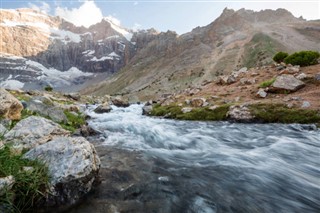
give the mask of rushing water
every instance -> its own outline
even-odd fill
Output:
[[[101,133],[101,145],[119,149],[139,151],[157,167],[159,172],[154,174],[163,187],[145,187],[154,191],[144,193],[166,193],[162,198],[167,199],[162,209],[155,209],[154,212],[199,212],[203,213],[216,212],[320,212],[320,131],[304,125],[258,124],[237,124],[225,122],[196,122],[169,120],[142,116],[141,106],[133,105],[127,108],[113,108],[112,112],[104,114],[95,114],[90,110],[89,114],[92,118],[90,125]],[[144,203],[149,196],[144,196]]]

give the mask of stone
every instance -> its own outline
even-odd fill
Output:
[[[9,132],[4,135],[5,142],[13,142],[15,146],[22,147],[26,149],[30,149],[47,142],[57,136],[65,135],[69,135],[69,132],[61,128],[61,126],[52,121],[42,117],[35,116],[31,116],[17,123],[14,128],[12,128]]]
[[[257,93],[256,96],[261,98],[265,98],[267,95],[267,94],[264,89],[260,88]]]
[[[142,109],[142,115],[150,115],[153,109],[153,106],[151,105],[145,105]]]
[[[99,105],[95,110],[94,108],[94,112],[98,114],[107,113],[111,111],[112,109],[109,105],[108,103],[103,103],[105,104]]]
[[[190,105],[191,101],[188,99],[186,99],[185,102],[186,105]]]
[[[309,108],[311,106],[310,102],[306,101],[303,101],[302,106],[300,107],[305,108]]]
[[[58,123],[67,123],[68,120],[62,109],[53,105],[53,103],[50,99],[41,97],[34,97],[34,98],[27,102],[27,109],[34,112],[38,113],[38,114],[43,116],[47,116],[54,121]]]
[[[5,147],[4,142],[0,140],[0,150],[1,150]]]
[[[192,111],[193,108],[189,107],[185,107],[181,109],[182,113],[184,113],[184,114]]]
[[[22,167],[22,170],[26,172],[30,173],[34,171],[34,168],[30,166],[24,166],[26,167]]]
[[[244,105],[240,105],[242,106],[231,106],[228,112],[227,113],[227,117],[232,120],[234,120],[238,122],[249,122],[253,120],[254,118],[254,117],[251,113],[248,107]]]
[[[315,77],[314,77],[316,81],[320,81],[320,73],[315,74]]]
[[[21,117],[21,111],[23,110],[23,106],[18,99],[17,99],[7,91],[5,89],[1,88],[0,89],[0,117],[5,118],[12,120],[19,120]]]
[[[304,73],[302,73],[297,76],[295,77],[300,80],[303,80],[309,77]]]
[[[50,185],[51,185],[47,200],[47,205],[51,206],[60,205],[72,205],[89,192],[90,192],[97,177],[100,167],[100,160],[93,145],[84,138],[82,137],[58,137],[47,143],[40,145],[24,154],[24,158],[32,160],[38,160],[45,163],[48,166],[50,178]]]
[[[282,75],[277,77],[274,83],[270,86],[268,91],[273,92],[293,92],[304,87],[305,85],[305,83],[300,80],[296,79],[294,76],[290,75]]]
[[[236,80],[235,76],[231,75],[226,75],[228,76],[220,76],[218,80],[218,83],[224,85],[228,84],[227,85],[237,82],[236,81]]]
[[[7,130],[1,123],[0,126],[0,139],[7,131]]]
[[[10,190],[14,184],[15,182],[15,180],[13,176],[12,175],[5,177],[1,177],[0,180],[0,196],[4,195],[5,194],[6,190]]]
[[[70,93],[68,94],[64,94],[65,97],[72,99],[76,101],[79,101],[81,98],[80,94],[76,93]]]
[[[128,101],[122,99],[121,97],[117,96],[118,97],[113,97],[111,98],[112,104],[118,107],[128,107],[130,105]]]
[[[205,105],[206,101],[206,99],[202,98],[193,98],[190,103],[192,107],[200,107]]]
[[[210,110],[214,110],[219,107],[216,105],[212,105],[214,106],[210,106],[209,108]]]

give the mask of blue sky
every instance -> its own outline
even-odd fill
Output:
[[[41,10],[51,15],[59,15],[78,25],[82,25],[87,26],[100,20],[103,16],[107,16],[115,21],[128,28],[134,28],[147,29],[153,27],[160,31],[173,30],[180,34],[187,32],[198,26],[204,26],[212,22],[221,14],[222,10],[226,7],[237,10],[242,8],[251,9],[258,11],[262,9],[270,9],[283,8],[287,9],[297,17],[302,16],[307,19],[320,19],[320,0],[303,0],[299,1],[295,0],[272,1],[262,0],[248,0],[244,1],[230,0],[202,0],[198,1],[182,0],[96,0],[70,0],[66,1],[56,0],[43,1],[39,0],[0,0],[0,6],[4,9],[12,9],[24,7],[29,7]]]

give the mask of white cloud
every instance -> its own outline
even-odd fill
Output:
[[[81,26],[88,27],[101,21],[103,17],[102,12],[96,5],[94,1],[90,1],[86,0],[79,8],[75,8],[69,9],[67,8],[57,7],[54,14],[63,18],[77,26]]]
[[[49,4],[45,3],[47,2],[40,1],[36,3],[40,4],[38,5],[34,4],[29,2],[28,5],[30,8],[41,12],[47,14],[49,13],[51,9]]]

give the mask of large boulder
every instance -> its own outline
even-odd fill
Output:
[[[233,75],[223,75],[225,76],[220,76],[218,79],[218,84],[224,85],[228,85],[236,82],[236,77]]]
[[[54,106],[50,99],[42,97],[36,97],[27,102],[27,109],[28,109],[39,114],[43,116],[47,116],[54,121],[60,123],[66,123],[68,120],[66,116],[61,108]]]
[[[108,103],[103,103],[105,104],[100,105],[96,108],[95,108],[94,112],[98,114],[107,113],[111,111],[112,109]]]
[[[294,76],[290,75],[280,75],[282,76],[278,76],[275,81],[271,86],[268,91],[273,92],[293,92],[304,87],[305,85],[305,83],[300,80],[296,79]]]
[[[21,112],[23,108],[23,106],[18,99],[17,99],[12,95],[4,89],[0,88],[0,117],[5,118],[12,120],[19,120],[21,117]]]
[[[67,206],[75,204],[81,198],[91,190],[96,179],[100,168],[100,160],[93,145],[84,138],[80,137],[70,138],[72,137],[57,137],[51,141],[28,151],[24,156],[24,158],[35,160],[39,160],[48,166],[50,177],[50,191],[47,200],[46,205],[51,206]]]
[[[151,105],[145,105],[144,107],[143,105],[142,111],[142,115],[150,115],[153,109],[153,106]]]
[[[235,105],[230,107],[228,113],[227,112],[227,117],[231,120],[233,120],[239,122],[251,122],[254,118],[254,117],[250,111],[250,109],[245,105],[239,105],[241,106]]]
[[[113,97],[111,98],[112,104],[118,107],[128,107],[130,105],[128,101],[127,100],[123,100],[123,98],[116,96],[118,97]]]
[[[28,149],[34,148],[34,147],[47,142],[53,138],[57,136],[68,135],[69,132],[61,128],[61,126],[57,124],[50,120],[46,119],[42,117],[35,116],[31,116],[25,119],[24,119],[17,123],[15,127],[10,130],[9,132],[4,135],[6,143],[13,142],[15,146],[17,146]]]

